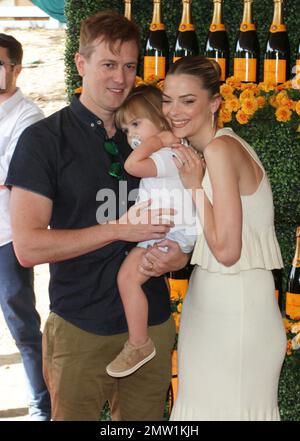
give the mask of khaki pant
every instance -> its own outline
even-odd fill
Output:
[[[99,420],[102,407],[108,399],[110,405],[113,421],[145,421],[162,420],[167,391],[170,383],[171,375],[171,352],[174,344],[175,334],[174,322],[172,317],[160,325],[149,327],[149,334],[156,346],[157,353],[155,357],[130,376],[120,379],[113,378],[106,374],[105,367],[121,350],[128,337],[127,333],[110,336],[100,336],[82,330],[66,321],[54,313],[50,313],[43,333],[43,353],[44,375],[51,396],[52,414],[52,420],[86,421]]]

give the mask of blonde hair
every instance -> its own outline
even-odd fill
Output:
[[[128,122],[129,117],[140,118],[146,118],[153,122],[154,125],[161,131],[166,130],[170,130],[169,124],[162,111],[162,92],[156,87],[149,85],[140,85],[133,89],[116,113],[115,120],[117,127],[122,127],[123,124]]]
[[[119,47],[122,43],[131,41],[135,42],[139,51],[140,48],[140,34],[138,26],[134,22],[129,20],[122,15],[114,11],[104,11],[96,13],[95,15],[89,17],[81,22],[80,33],[79,53],[89,58],[94,49],[94,45],[97,39],[107,42],[110,50],[114,53],[118,51]]]

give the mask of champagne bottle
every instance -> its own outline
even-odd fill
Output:
[[[132,3],[131,5],[132,1],[130,0],[124,0],[124,1],[125,6],[124,15],[127,19],[131,21],[132,19],[132,9],[131,11]]]
[[[288,319],[295,320],[300,320],[300,227],[297,227],[296,234],[296,248],[294,257],[288,278],[287,290],[286,295],[286,315]]]
[[[282,8],[283,4],[283,0],[274,0],[274,11],[272,23],[270,27],[269,34],[266,46],[264,58],[264,82],[270,82],[276,84],[283,83],[289,79],[290,75],[290,47],[285,25],[283,19],[283,13]]]
[[[252,17],[252,8],[253,0],[244,0],[244,8],[243,17],[236,43],[234,59],[234,76],[243,82],[257,82],[258,78],[259,56],[259,44],[256,30],[256,26],[253,22]]]
[[[274,280],[275,288],[275,294],[278,305],[281,310],[282,306],[282,269],[273,269],[272,271]]]
[[[214,9],[213,16],[208,35],[205,48],[205,56],[218,62],[221,68],[221,76],[220,80],[224,82],[229,72],[229,43],[227,33],[223,22],[222,15],[222,0],[213,0],[214,5]]]
[[[198,55],[199,51],[198,43],[194,24],[192,23],[191,10],[191,6],[192,0],[182,0],[183,5],[181,21],[178,30],[177,39],[176,37],[175,48],[173,58],[173,62],[182,57],[190,55]]]
[[[161,18],[161,0],[153,0],[153,15],[147,40],[144,55],[144,80],[159,79],[164,79],[168,69],[169,47],[168,41],[164,25]]]

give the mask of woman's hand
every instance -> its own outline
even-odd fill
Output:
[[[196,151],[191,147],[187,146],[183,146],[180,144],[172,147],[174,154],[174,161],[179,171],[180,177],[186,189],[194,190],[202,187],[202,182],[205,171],[205,162],[203,157],[201,153]]]
[[[139,203],[134,205],[122,216],[116,221],[109,222],[109,224],[117,224],[119,235],[119,240],[122,240],[132,242],[136,242],[154,239],[164,239],[166,234],[174,225],[173,218],[176,213],[176,210],[171,208],[150,209],[151,200],[148,201]]]
[[[157,277],[171,271],[176,271],[182,268],[187,265],[190,255],[182,252],[177,242],[175,242],[167,239],[155,244],[153,246],[148,248],[143,256],[142,261],[139,267],[139,271],[143,274],[149,277]],[[163,247],[167,247],[168,251],[166,253],[158,248]]]

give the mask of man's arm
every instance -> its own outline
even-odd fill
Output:
[[[151,239],[163,239],[173,222],[159,223],[159,217],[170,212],[162,209],[153,210],[150,216],[149,210],[143,210],[149,203],[137,204],[129,209],[131,221],[124,215],[119,221],[80,229],[68,230],[62,230],[48,229],[52,213],[53,202],[46,197],[17,187],[13,187],[11,197],[11,214],[14,248],[19,261],[23,266],[28,267],[47,262],[55,262],[70,259],[96,250],[118,240],[136,242]],[[158,221],[153,224],[147,223],[151,215]],[[138,223],[136,223],[135,212],[138,217]],[[140,209],[143,215],[137,215]]]

